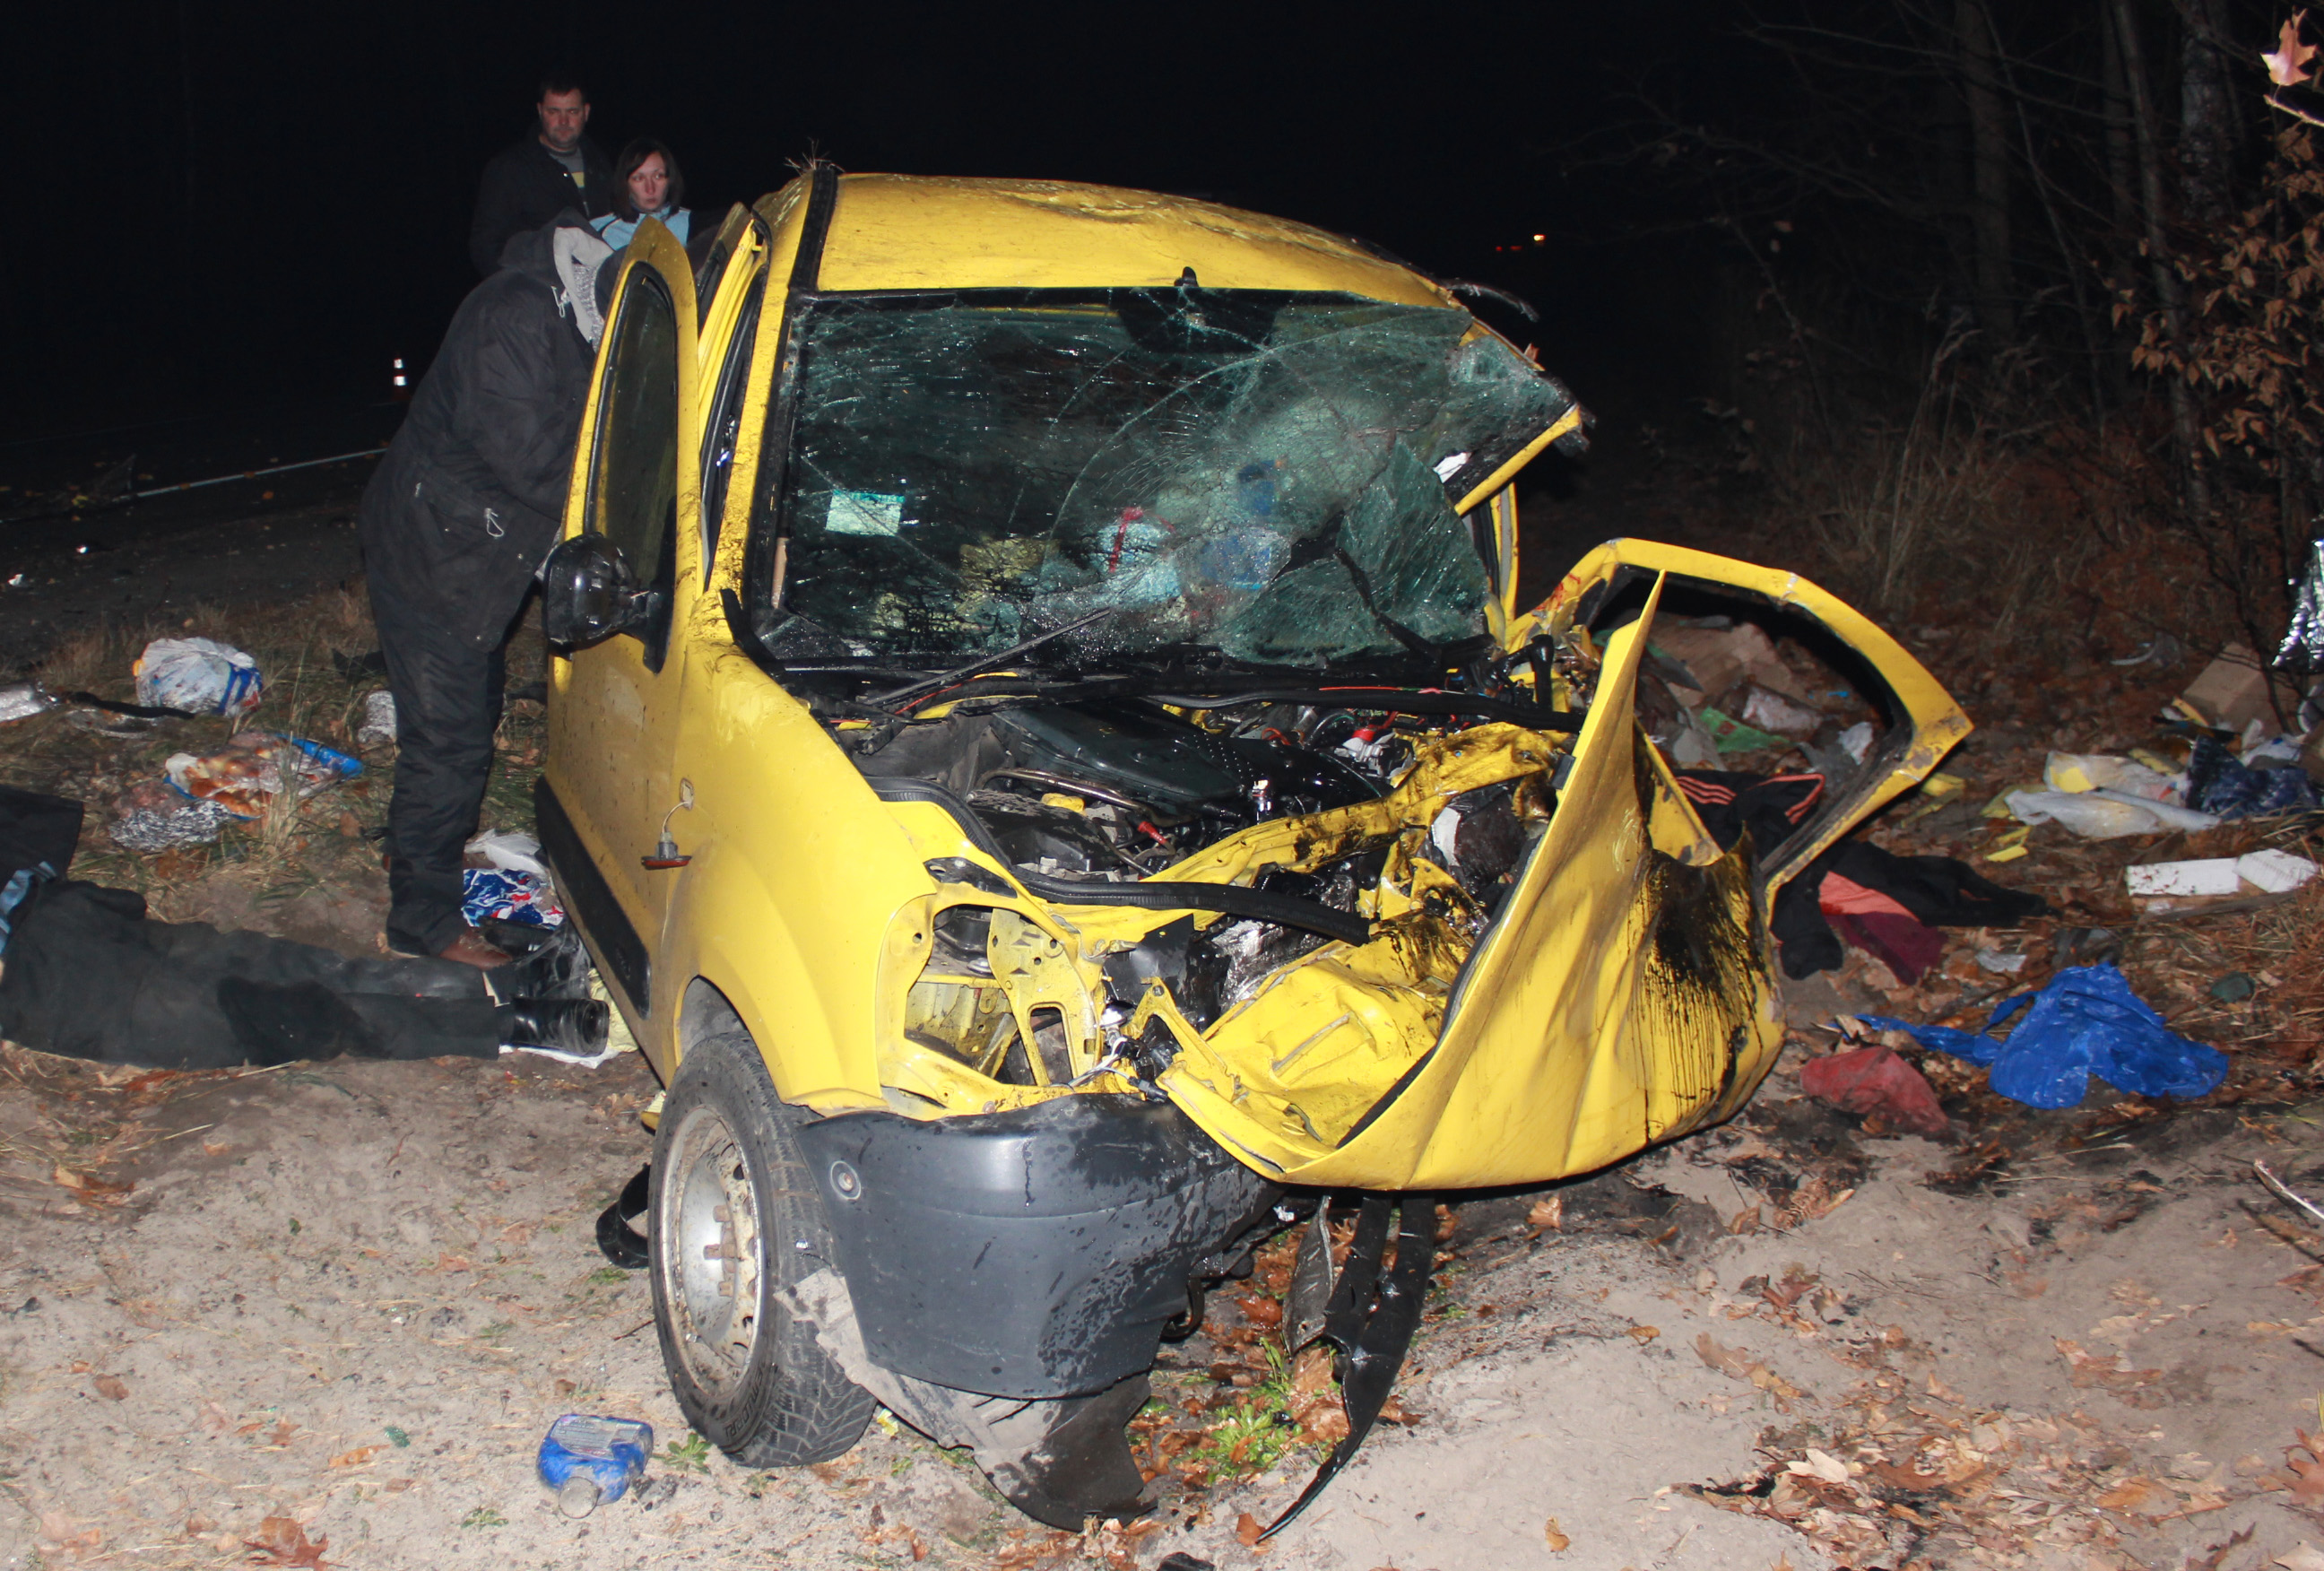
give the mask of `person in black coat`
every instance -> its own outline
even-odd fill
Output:
[[[540,228],[560,212],[573,208],[590,219],[611,213],[615,192],[612,169],[604,152],[585,133],[591,108],[583,88],[568,80],[553,77],[542,80],[536,107],[537,126],[493,157],[486,165],[480,181],[469,242],[470,255],[479,273],[489,278],[500,264],[503,247],[515,235]]]
[[[502,707],[504,644],[534,577],[561,527],[576,435],[603,324],[598,289],[612,290],[615,254],[575,210],[507,243],[501,269],[467,295],[362,501],[360,530],[371,602],[395,703],[399,749],[386,840],[391,902],[385,934],[392,951],[493,966],[508,959],[461,917],[461,872],[465,845],[475,827]]]

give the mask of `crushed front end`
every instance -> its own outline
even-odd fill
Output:
[[[1202,1289],[1329,1193],[1364,1193],[1371,1257],[1336,1279],[1317,1327],[1344,1353],[1353,1449],[1416,1323],[1432,1193],[1585,1172],[1736,1110],[1781,1041],[1765,925],[1767,872],[1923,773],[1935,699],[1887,683],[1884,752],[1783,846],[1713,839],[1640,723],[1641,675],[1665,580],[1734,590],[1743,610],[1860,634],[1859,620],[1811,587],[1695,553],[1609,546],[1531,617],[1515,612],[1515,469],[1584,420],[1567,392],[1463,311],[1315,295],[1202,290],[1190,276],[1177,290],[977,291],[806,302],[778,509],[787,531],[729,616],[757,661],[812,714],[927,875],[881,934],[873,1040],[883,1110],[836,1113],[803,1131],[836,1246],[794,1305],[851,1377],[941,1443],[966,1445],[1026,1511],[1063,1526],[1135,1507],[1139,1476],[1121,1437],[1164,1335],[1199,1319]]]

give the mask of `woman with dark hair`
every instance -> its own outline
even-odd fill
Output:
[[[683,178],[674,155],[660,141],[650,137],[632,140],[622,150],[614,168],[612,213],[592,220],[592,225],[610,245],[619,248],[629,244],[641,220],[650,217],[661,222],[682,245],[687,242],[691,213],[682,206]]]

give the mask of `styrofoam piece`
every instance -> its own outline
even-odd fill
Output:
[[[2128,892],[2135,897],[2159,896],[2214,896],[2236,894],[2240,887],[2237,859],[2231,858],[2206,858],[2129,866],[2124,870]]]
[[[2319,867],[2313,860],[2278,849],[2267,848],[2243,855],[2234,864],[2238,876],[2266,893],[2283,893],[2301,887],[2317,875]]]

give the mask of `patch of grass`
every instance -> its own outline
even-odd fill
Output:
[[[609,1265],[594,1270],[586,1280],[592,1285],[607,1286],[620,1285],[627,1281],[632,1273],[621,1267]]]
[[[410,1437],[407,1431],[397,1426],[390,1425],[384,1427],[384,1432],[391,1445],[398,1448],[408,1448],[410,1444]]]
[[[490,1506],[479,1506],[465,1515],[457,1525],[464,1529],[495,1529],[506,1526],[509,1520]]]
[[[1291,1372],[1272,1344],[1262,1344],[1269,1368],[1268,1375],[1213,1416],[1209,1435],[1185,1454],[1185,1459],[1217,1479],[1235,1479],[1262,1474],[1289,1453],[1305,1446],[1291,1413],[1292,1393]]]
[[[689,1432],[684,1438],[669,1442],[656,1457],[667,1467],[678,1472],[701,1474],[706,1473],[709,1444],[706,1437],[697,1433]]]
[[[487,1339],[503,1335],[515,1328],[515,1323],[508,1321],[502,1321],[492,1324],[476,1334],[480,1339]]]

